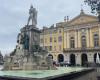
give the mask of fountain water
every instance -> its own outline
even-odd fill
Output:
[[[99,53],[97,53],[96,56],[96,63],[99,63],[100,65],[100,60]]]

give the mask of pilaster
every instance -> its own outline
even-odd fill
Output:
[[[93,47],[93,38],[92,29],[90,29],[90,47]]]
[[[90,38],[89,33],[89,29],[87,29],[86,32],[86,40],[87,48],[91,47],[90,46]]]
[[[79,53],[75,54],[76,62],[76,64],[82,65],[81,64],[81,55],[82,54]]]
[[[75,34],[75,48],[79,47],[78,46],[78,39],[77,41],[78,37],[78,31],[76,29]]]
[[[63,46],[64,44],[64,49],[68,48],[67,47],[67,32],[64,32],[64,42]]]
[[[70,41],[69,36],[69,32],[67,30],[67,48],[70,48]]]
[[[81,48],[81,34],[79,29],[78,32],[78,48]]]
[[[98,24],[99,32],[99,47],[100,45],[100,24]]]
[[[93,64],[94,60],[94,53],[88,53],[87,57],[88,55],[88,62],[92,62]]]

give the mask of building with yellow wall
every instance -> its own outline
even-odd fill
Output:
[[[54,26],[53,24],[51,27],[47,28],[48,27],[43,27],[42,32],[40,36],[40,45],[46,48],[49,52],[48,56],[52,56],[53,60],[57,62],[65,62],[63,61],[69,62],[73,65],[83,65],[88,62],[90,63],[92,62],[96,62],[96,54],[99,53],[100,53],[100,38],[99,40],[100,36],[100,22],[98,22],[98,18],[95,16],[89,15],[83,12],[85,11],[81,10],[80,14],[71,20],[67,20],[66,22],[66,20],[63,22],[58,23]]]

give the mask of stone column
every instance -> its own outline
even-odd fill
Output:
[[[79,47],[78,46],[78,31],[76,29],[75,34],[75,48]]]
[[[31,46],[32,42],[31,38],[32,34],[30,30],[29,35],[29,51],[31,51]]]
[[[67,48],[70,48],[70,41],[69,36],[69,32],[67,30],[67,38],[66,36],[67,40]]]
[[[79,34],[81,34],[79,30],[78,31],[78,48],[81,48],[81,35]]]
[[[88,56],[88,62],[94,62],[94,53],[88,53],[87,58]]]
[[[65,56],[65,61],[70,62],[70,53],[66,53]]]
[[[67,56],[65,52],[64,55],[64,61],[67,61]]]
[[[57,61],[58,54],[57,53],[53,53],[53,60],[57,62],[58,60]]]
[[[99,47],[100,45],[100,24],[98,24],[99,32]]]
[[[88,49],[90,46],[90,38],[89,33],[89,29],[87,29],[86,32],[86,43]]]
[[[76,59],[76,64],[82,65],[81,64],[81,55],[82,54],[78,53],[75,55]]]
[[[64,49],[68,48],[67,47],[67,32],[64,32]]]
[[[32,32],[30,30],[29,35],[29,51],[33,50],[32,49],[32,41],[33,37],[32,36]]]
[[[93,37],[92,30],[90,28],[90,44],[91,42],[90,47],[93,47],[93,40],[94,42]]]

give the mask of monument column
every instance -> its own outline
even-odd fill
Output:
[[[35,28],[37,24],[37,12],[35,8],[33,8],[32,4],[29,10],[29,16],[28,21],[26,26],[27,28],[28,26],[27,31],[29,35],[29,51],[32,51],[34,45],[36,45],[39,40],[40,39],[36,36],[40,36],[37,34],[39,34],[39,30],[38,30]],[[32,22],[31,23],[31,24],[28,23]]]
[[[30,30],[29,34],[30,38],[29,36],[29,51],[32,51],[32,46],[33,42],[32,44],[33,40],[32,32]]]

